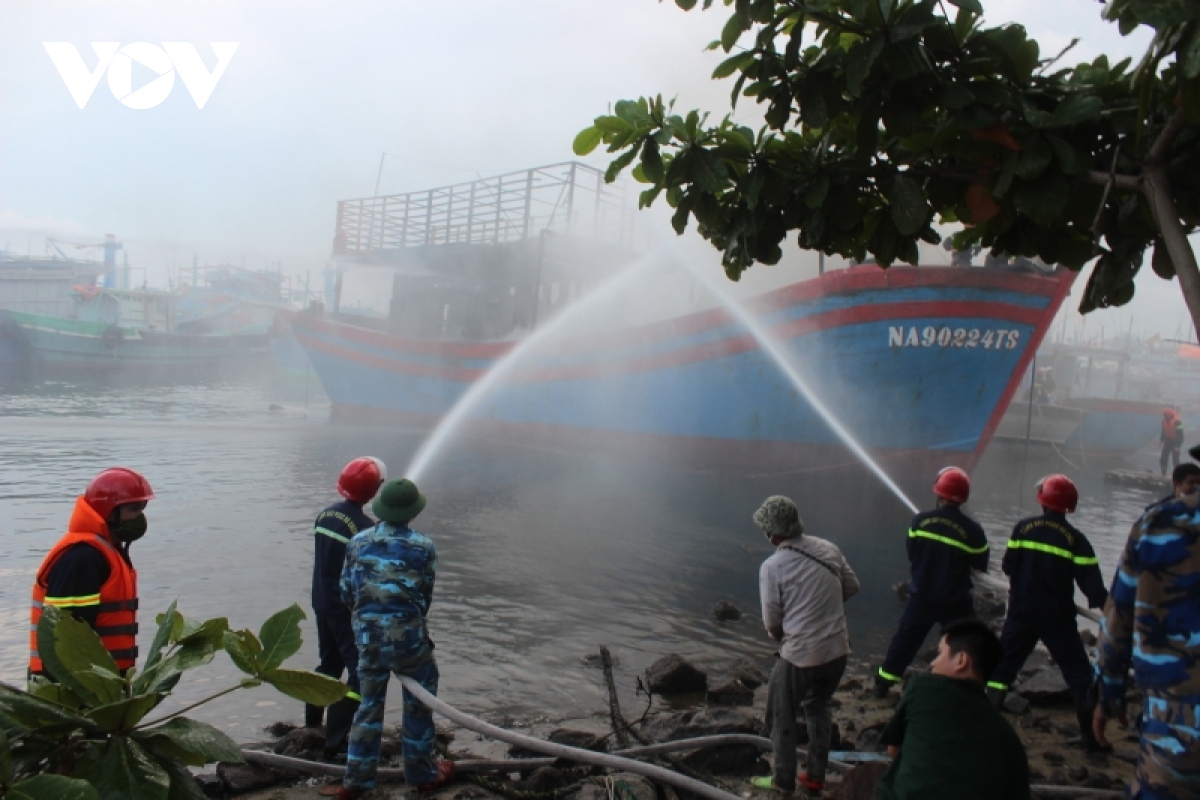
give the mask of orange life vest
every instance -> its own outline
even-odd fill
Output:
[[[43,673],[43,666],[37,650],[36,629],[45,603],[64,609],[81,608],[95,608],[98,612],[94,628],[121,671],[134,666],[138,652],[136,638],[138,628],[136,614],[138,604],[136,571],[124,559],[111,539],[105,522],[83,497],[79,497],[70,521],[68,531],[48,553],[38,571],[32,593],[30,640],[30,672]],[[95,547],[104,557],[109,567],[109,576],[97,594],[84,597],[46,597],[49,573],[67,548],[81,543]]]
[[[1182,421],[1177,415],[1163,418],[1162,425],[1162,433],[1163,439],[1170,441],[1181,436],[1183,425]]]

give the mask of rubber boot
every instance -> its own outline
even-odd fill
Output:
[[[878,699],[882,699],[886,698],[893,684],[889,681],[877,675],[875,677],[872,692],[874,697]]]
[[[353,723],[354,717],[360,705],[360,701],[347,697],[329,706],[327,715],[326,730],[325,756],[327,760],[333,760],[346,748],[349,733]]]
[[[1081,745],[1088,753],[1098,753],[1111,752],[1112,747],[1102,747],[1095,737],[1093,730],[1093,718],[1095,703],[1092,691],[1075,692],[1075,704],[1077,720],[1080,731]]]
[[[324,713],[324,707],[307,704],[305,706],[305,728],[319,729],[323,723]]]
[[[1003,690],[992,687],[986,688],[986,695],[992,706],[998,711],[1003,710],[1004,702],[1006,698],[1007,692]]]

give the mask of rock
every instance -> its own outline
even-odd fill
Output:
[[[320,731],[310,728],[296,728],[283,736],[275,742],[272,749],[277,754],[312,760],[314,755],[320,755],[324,749],[326,738]]]
[[[1083,782],[1088,778],[1090,773],[1086,767],[1081,765],[1067,767],[1067,772],[1068,778],[1074,782]]]
[[[205,796],[217,798],[224,797],[226,793],[224,783],[220,777],[214,773],[201,773],[194,776],[198,786]]]
[[[974,604],[976,612],[979,618],[986,620],[1003,617],[1006,612],[1006,603],[1004,596],[990,590],[976,588],[974,595]]]
[[[878,786],[882,778],[889,768],[889,764],[881,762],[868,762],[856,766],[844,775],[841,786],[829,796],[829,800],[874,800]]]
[[[235,764],[220,762],[217,766],[217,774],[225,788],[230,793],[236,795],[268,787],[280,782],[285,777],[281,773],[263,766],[252,764]]]
[[[1061,769],[1056,769],[1051,774],[1049,779],[1050,785],[1063,786],[1069,785],[1065,770]]]
[[[852,678],[843,681],[838,687],[837,691],[845,691],[849,692],[856,691],[864,687],[862,683],[858,678]]]
[[[657,789],[649,779],[636,774],[627,773],[617,773],[611,776],[611,781],[614,788],[614,794],[629,800],[657,800]]]
[[[560,728],[552,731],[547,738],[552,743],[559,744],[599,752],[607,752],[607,741],[605,737],[590,732]]]
[[[1046,665],[1029,677],[1021,681],[1017,688],[1024,697],[1034,706],[1045,706],[1058,704],[1069,698],[1070,693],[1059,669],[1055,666]]]
[[[1104,789],[1110,789],[1113,785],[1113,779],[1106,774],[1101,772],[1096,772],[1086,778],[1084,785],[1089,788]]]
[[[854,749],[861,752],[883,752],[884,748],[879,741],[883,723],[865,728],[859,732],[854,743]]]
[[[1006,694],[1003,704],[1003,710],[1011,714],[1018,715],[1022,715],[1028,712],[1030,708],[1030,702],[1022,696],[1011,691]]]
[[[726,677],[708,690],[707,701],[712,704],[735,706],[749,706],[753,704],[754,692],[742,684],[740,680],[730,677]]]
[[[567,785],[573,780],[556,767],[539,767],[532,772],[530,776],[521,782],[521,789],[526,791],[541,792],[551,792]]]
[[[653,741],[662,742],[727,733],[743,733],[764,736],[764,725],[759,715],[747,711],[722,708],[703,708],[699,709],[654,716],[641,725],[641,731]]]
[[[1057,764],[1061,764],[1065,762],[1066,758],[1056,751],[1044,751],[1042,754],[1044,760],[1050,763]]]
[[[600,787],[592,784],[585,784],[576,792],[567,796],[566,800],[609,800],[609,793]]]
[[[284,721],[278,721],[264,727],[263,731],[274,738],[280,738],[285,736],[295,730],[299,729],[298,725]]]
[[[707,675],[678,654],[669,654],[659,659],[646,670],[647,686],[652,693],[668,695],[705,692],[707,688]]]
[[[548,740],[553,743],[599,752],[607,752],[606,738],[589,732],[566,729],[557,729],[549,733]],[[508,753],[511,758],[538,758],[545,757],[544,753],[515,745],[509,748]]]
[[[769,767],[762,760],[759,748],[753,745],[731,745],[706,748],[691,753],[684,758],[684,763],[693,769],[701,772],[722,775],[753,775],[761,769],[769,771]]]
[[[1049,717],[1041,716],[1035,716],[1030,720],[1029,727],[1044,733],[1049,733],[1053,732],[1054,724]]]
[[[752,690],[767,683],[769,676],[768,672],[757,663],[746,657],[742,657],[735,661],[728,670],[728,676],[739,680],[743,685]]]
[[[716,620],[724,622],[729,621],[736,621],[740,619],[742,615],[739,609],[731,603],[724,601],[719,601],[713,608],[712,612]]]
[[[901,603],[907,603],[910,596],[910,585],[909,581],[902,581],[892,585],[892,589]]]

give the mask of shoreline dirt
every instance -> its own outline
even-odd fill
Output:
[[[1041,647],[1028,662],[1004,715],[1024,743],[1030,764],[1032,783],[1074,787],[1078,797],[1111,797],[1131,779],[1138,750],[1136,733],[1109,726],[1115,752],[1105,755],[1086,754],[1079,745],[1073,705],[1053,663]],[[762,733],[766,692],[765,681],[769,664],[755,664],[743,658],[714,668],[707,695],[655,696],[650,713],[638,721],[644,707],[623,710],[632,727],[646,739],[664,741],[718,733]],[[443,790],[422,796],[444,800],[480,800],[505,797],[532,800],[675,800],[676,795],[635,776],[606,774],[601,770],[543,768],[490,774],[481,782],[463,774]],[[835,727],[833,750],[876,751],[878,732],[899,700],[899,689],[881,701],[871,693],[874,666],[869,660],[852,658],[832,704]],[[200,778],[207,794],[214,797],[240,797],[249,800],[316,800],[320,787],[340,784],[339,777],[302,775],[263,768],[220,765],[217,774],[207,773]],[[487,722],[540,739],[610,751],[618,749],[608,710],[598,709],[595,714],[583,718],[485,716]],[[767,798],[773,793],[752,788],[749,777],[770,773],[767,760],[750,745],[679,753],[674,758],[691,768],[715,778],[725,790],[745,798]],[[513,758],[511,747],[437,718],[439,741],[454,760]],[[278,722],[267,729],[276,738],[255,748],[306,759],[318,760],[323,742],[321,733]],[[401,782],[382,782],[365,797],[371,800],[418,796]],[[398,731],[388,725],[381,767],[400,766]],[[830,772],[824,797],[871,800],[850,786],[839,792],[843,776]],[[910,667],[910,673],[927,670],[927,660]],[[1131,702],[1130,715],[1134,718],[1137,703]]]

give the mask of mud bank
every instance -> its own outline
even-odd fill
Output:
[[[486,721],[513,731],[562,744],[609,752],[641,742],[663,742],[723,733],[764,734],[765,679],[771,664],[742,658],[725,664],[693,665],[675,656],[667,656],[649,670],[644,682],[656,690],[647,706],[645,694],[638,695],[639,707],[621,710],[629,729],[615,734],[611,710],[602,708],[587,717],[485,717]],[[1078,731],[1069,695],[1048,655],[1039,649],[1029,661],[1004,713],[1022,740],[1030,761],[1032,784],[1071,787],[1074,797],[1113,797],[1132,776],[1138,747],[1134,731],[1109,730],[1116,750],[1108,755],[1086,754],[1078,745]],[[627,772],[619,774],[560,761],[549,767],[506,766],[500,771],[463,773],[447,788],[425,796],[450,800],[481,800],[494,797],[533,800],[674,800],[683,794]],[[878,735],[899,699],[899,691],[879,700],[870,692],[874,663],[853,657],[834,699],[834,750],[850,753],[879,752]],[[338,777],[277,770],[256,765],[221,765],[217,772],[201,776],[206,793],[213,797],[241,797],[256,800],[306,800],[319,797],[320,787],[341,782]],[[769,754],[749,744],[676,753],[656,762],[704,778],[732,794],[747,798],[767,798],[772,794],[751,787],[751,776],[769,774]],[[539,754],[504,745],[438,719],[438,740],[444,754],[456,760],[531,758]],[[320,732],[282,721],[267,728],[268,739],[253,748],[304,759],[319,760],[324,740]],[[876,765],[860,768],[858,779],[830,770],[825,796],[847,800],[871,800],[860,785],[864,773],[883,769]],[[387,727],[381,767],[400,767],[399,731]],[[402,783],[382,781],[367,797],[376,799],[418,796]],[[707,691],[671,695],[676,687],[696,687],[701,680]],[[924,661],[910,671],[927,669]]]

